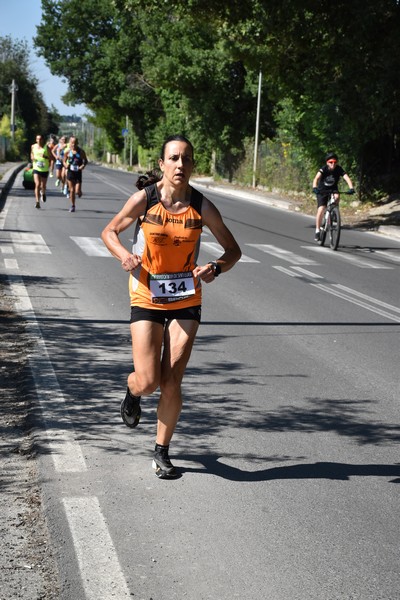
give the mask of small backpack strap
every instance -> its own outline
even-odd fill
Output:
[[[147,198],[147,202],[145,212],[142,218],[142,222],[144,220],[148,211],[159,202],[159,198],[156,184],[152,184],[144,188]],[[191,200],[190,205],[201,215],[202,202],[203,198],[203,194],[194,188],[192,188]]]
[[[146,194],[147,200],[146,208],[142,220],[144,219],[149,209],[156,205],[159,201],[159,198],[157,192],[156,184],[151,184],[151,185],[144,188]]]
[[[203,194],[197,190],[193,188],[192,187],[191,202],[191,206],[197,211],[199,215],[201,215],[202,203],[203,198]]]

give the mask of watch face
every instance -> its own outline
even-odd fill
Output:
[[[211,262],[207,263],[211,265],[213,269],[214,277],[217,277],[221,272],[221,268],[219,264],[215,261],[209,261]]]

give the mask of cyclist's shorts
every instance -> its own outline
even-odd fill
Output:
[[[329,191],[319,192],[318,191],[317,198],[317,206],[319,207],[324,206],[326,207],[328,203],[329,199],[331,193],[338,193],[338,189],[330,189]]]
[[[201,321],[201,306],[197,306],[180,309],[171,310],[159,309],[148,309],[135,306],[131,306],[131,317],[130,322],[133,323],[144,320],[159,323],[164,326],[167,321],[175,319],[180,320],[194,320],[200,323]]]

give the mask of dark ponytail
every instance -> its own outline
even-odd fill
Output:
[[[155,183],[156,183],[162,179],[162,175],[160,171],[156,169],[152,169],[154,170],[148,171],[144,174],[139,176],[136,182],[136,187],[140,190]]]

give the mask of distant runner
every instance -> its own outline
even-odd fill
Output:
[[[73,135],[69,140],[68,148],[64,152],[64,166],[66,170],[66,178],[68,185],[69,195],[71,202],[70,212],[75,212],[76,196],[81,197],[82,195],[82,172],[88,162],[85,151],[78,146],[78,139]]]
[[[30,156],[33,166],[33,175],[35,186],[36,209],[40,209],[40,201],[46,202],[46,189],[50,163],[51,151],[49,147],[45,143],[43,135],[36,135],[36,144],[32,144]]]

